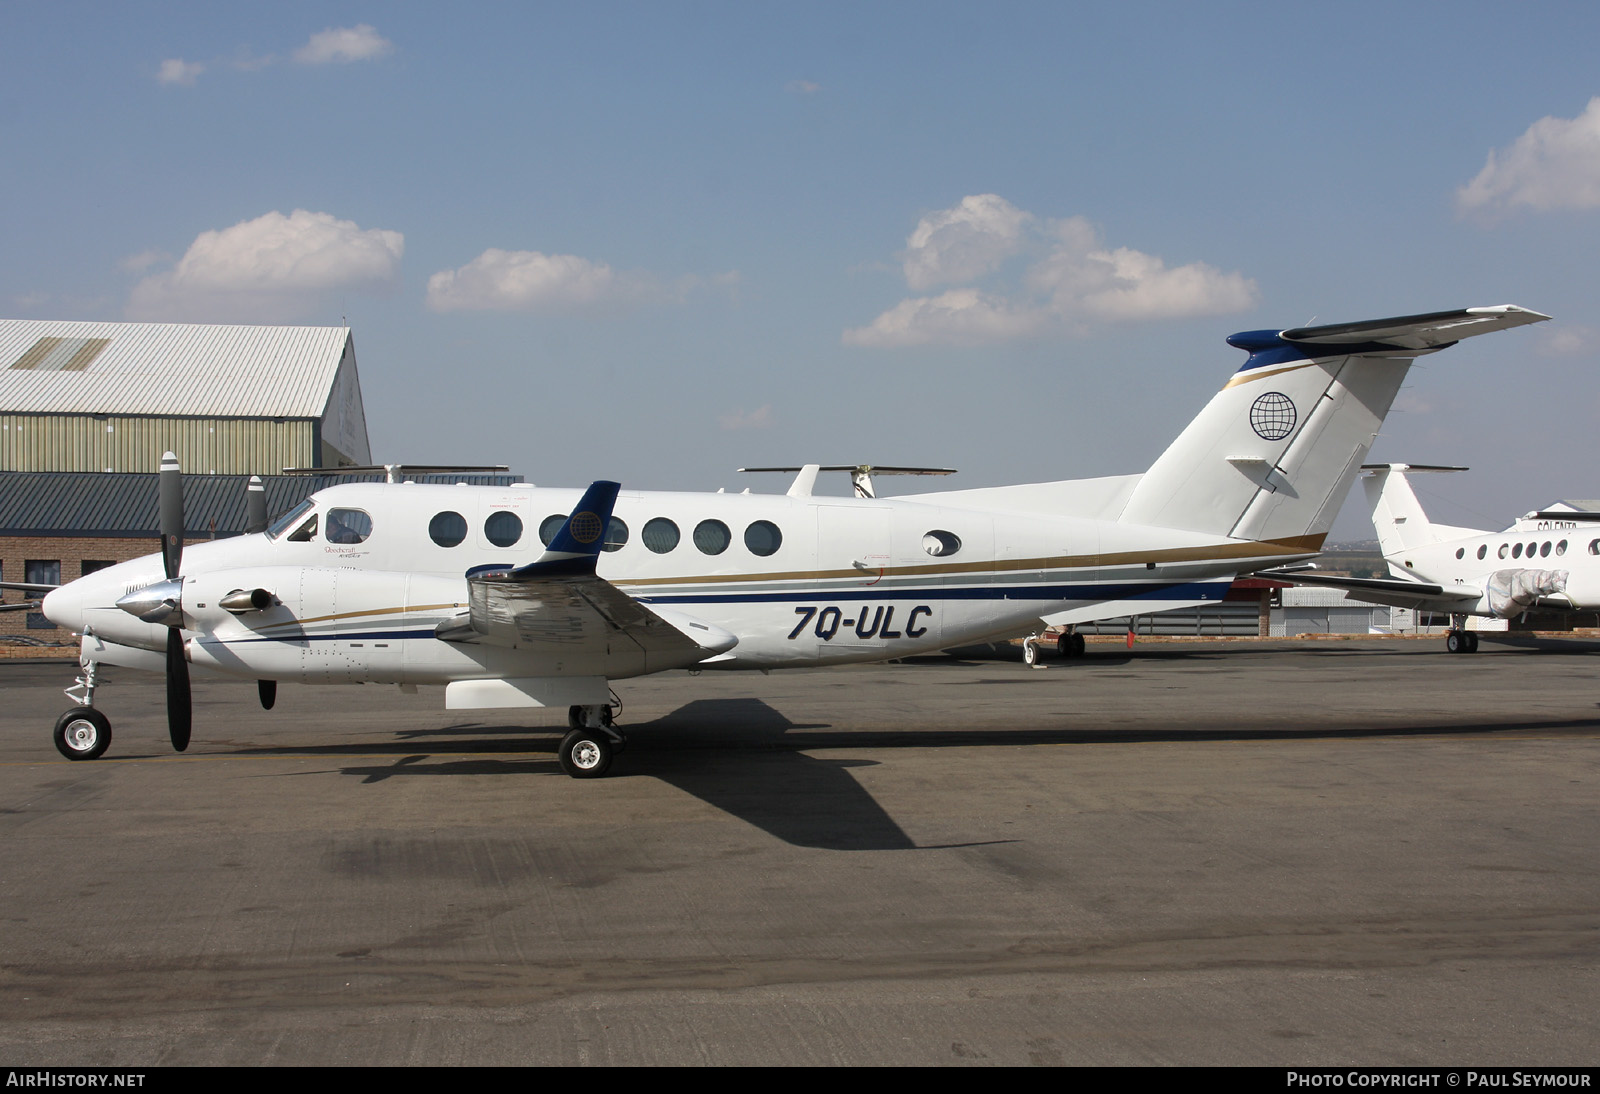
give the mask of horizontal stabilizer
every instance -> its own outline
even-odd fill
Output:
[[[1281,331],[1279,337],[1288,342],[1320,345],[1379,344],[1402,349],[1420,350],[1446,346],[1464,338],[1546,320],[1549,316],[1512,305],[1461,309],[1349,323],[1297,328]]]

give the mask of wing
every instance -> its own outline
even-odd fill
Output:
[[[519,568],[480,567],[468,572],[469,612],[439,625],[435,635],[445,641],[486,644],[559,653],[603,653],[635,648],[648,654],[665,654],[683,658],[686,664],[731,648],[738,639],[722,628],[675,613],[662,614],[650,609],[596,574],[596,564],[620,484],[600,480],[591,485],[538,560]]]
[[[1482,589],[1446,589],[1440,585],[1396,579],[1360,578],[1325,575],[1299,570],[1268,570],[1256,572],[1253,576],[1294,583],[1346,590],[1349,597],[1374,603],[1410,608],[1448,610],[1461,610],[1466,602],[1477,601],[1482,595]]]

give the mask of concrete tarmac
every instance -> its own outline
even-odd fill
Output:
[[[72,665],[0,664],[0,1061],[12,1065],[357,1064],[937,1064],[1594,1065],[1600,1056],[1600,645],[1575,641],[1514,644],[1487,638],[1479,655],[1447,655],[1439,641],[1342,641],[1091,646],[1086,660],[1043,664],[948,659],[780,674],[675,674],[618,683],[631,744],[603,781],[570,780],[553,759],[565,712],[444,712],[439,689],[283,686],[274,712],[260,711],[250,684],[196,684],[194,745],[179,756],[166,744],[161,680],[114,669],[96,699],[115,727],[105,759],[69,763],[49,741]]]

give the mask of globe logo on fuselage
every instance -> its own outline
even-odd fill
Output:
[[[569,529],[571,535],[578,543],[587,544],[594,542],[603,533],[603,525],[598,516],[593,512],[585,511],[573,515],[570,520]]]
[[[1252,403],[1249,415],[1250,423],[1253,429],[1261,438],[1271,441],[1282,440],[1293,431],[1297,418],[1295,406],[1287,396],[1278,392],[1269,392],[1260,396]]]

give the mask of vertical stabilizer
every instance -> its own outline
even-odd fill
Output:
[[[1386,556],[1418,546],[1437,542],[1438,538],[1405,475],[1406,464],[1394,464],[1369,468],[1369,475],[1363,483],[1381,553]]]
[[[1297,541],[1315,548],[1330,528],[1415,357],[1445,348],[1463,338],[1549,318],[1515,306],[1496,306],[1281,331],[1251,331],[1231,336],[1227,342],[1251,354],[1246,363],[1140,479],[1120,517],[1123,522],[1169,527],[1250,540]]]
[[[1398,464],[1381,464],[1362,467],[1366,477],[1363,484],[1381,553],[1386,557],[1400,554],[1414,548],[1478,533],[1479,530],[1434,524],[1428,517],[1408,480],[1407,473],[1466,471],[1466,467]]]

